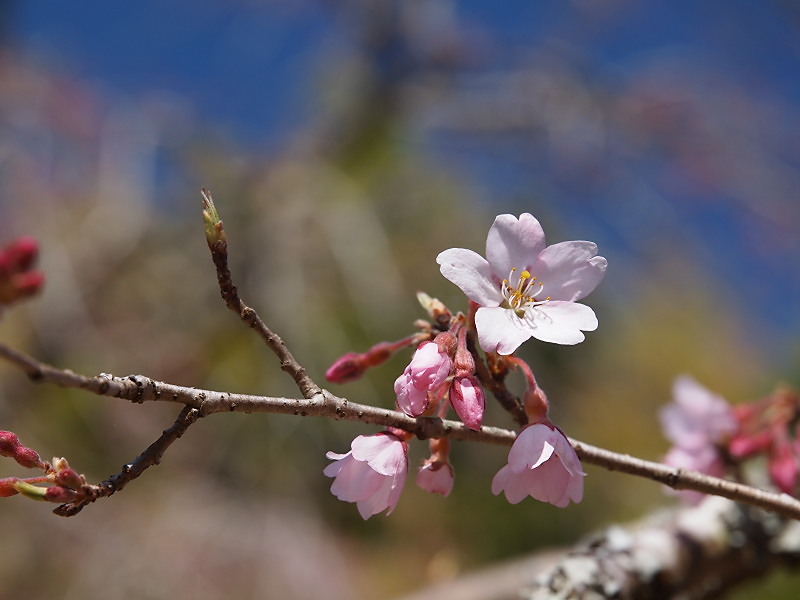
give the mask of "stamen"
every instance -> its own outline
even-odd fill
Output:
[[[501,292],[509,308],[516,311],[523,311],[528,308],[542,304],[550,300],[550,296],[542,301],[537,301],[536,297],[543,289],[543,283],[537,281],[537,277],[533,277],[528,270],[523,270],[516,279],[516,286],[512,286],[510,282],[514,280],[514,275],[517,271],[516,266],[510,269],[508,278],[503,280],[501,287]],[[537,283],[539,289],[531,293],[531,291]]]

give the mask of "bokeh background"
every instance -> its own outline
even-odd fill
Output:
[[[481,250],[494,214],[530,211],[542,221],[550,240],[595,240],[611,265],[603,285],[589,297],[601,327],[579,346],[567,348],[530,342],[522,352],[551,398],[554,420],[576,439],[656,460],[667,450],[656,419],[676,374],[687,373],[735,403],[765,395],[779,382],[798,384],[800,272],[800,134],[800,11],[793,2],[611,0],[558,2],[242,0],[53,3],[44,0],[0,1],[0,243],[25,233],[40,239],[47,286],[42,296],[3,315],[0,338],[55,365],[86,373],[142,374],[179,384],[269,395],[297,394],[275,360],[220,302],[202,231],[199,188],[212,189],[230,237],[233,273],[246,301],[256,307],[318,380],[336,356],[408,334],[423,311],[414,303],[417,288],[463,309],[458,290],[439,276],[434,256],[448,246]],[[514,507],[489,493],[490,479],[505,460],[504,448],[455,445],[456,488],[448,499],[426,495],[410,481],[393,516],[361,521],[354,506],[336,501],[323,474],[326,450],[345,451],[354,435],[374,431],[363,425],[264,415],[216,415],[194,426],[155,469],[115,496],[68,520],[53,516],[47,506],[12,497],[0,505],[0,600],[38,597],[128,599],[340,599],[394,597],[527,553],[570,544],[603,525],[632,520],[673,502],[656,484],[588,467],[586,501],[564,510],[528,500]],[[176,416],[175,406],[140,406],[32,384],[16,371],[0,364],[0,425],[46,456],[65,456],[93,481],[102,480],[144,449]],[[354,401],[392,406],[392,382],[409,358],[403,353],[355,384],[330,388]],[[741,592],[740,598],[794,598],[800,578],[780,573]],[[493,407],[486,421],[511,427],[510,420]],[[0,476],[23,475],[6,459]],[[411,462],[424,458],[425,444],[416,443]]]

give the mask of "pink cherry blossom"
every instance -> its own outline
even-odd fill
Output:
[[[583,499],[583,477],[585,476],[575,450],[561,431],[550,423],[534,423],[521,430],[509,453],[508,462],[494,477],[492,483],[492,492],[496,495],[504,491],[507,500],[514,505],[520,502],[527,496],[561,507],[566,507],[570,501],[577,503]]]
[[[455,248],[446,250],[438,255],[437,259],[442,275],[460,288],[468,298],[479,305],[475,318],[479,342],[484,351],[509,355],[531,337],[548,342],[571,345],[584,341],[583,331],[594,331],[599,323],[592,308],[576,302],[594,290],[604,276],[607,266],[606,259],[597,255],[597,245],[587,241],[568,241],[546,246],[545,235],[539,221],[526,212],[518,218],[510,214],[498,215],[488,233],[485,259],[471,249]]]
[[[675,446],[688,451],[701,451],[707,447],[713,447],[735,432],[737,425],[732,407],[720,396],[713,393],[690,377],[685,375],[677,378],[673,385],[673,402],[663,407],[659,414],[664,435]]]
[[[428,461],[421,466],[416,477],[416,482],[419,487],[431,493],[436,493],[446,497],[452,490],[454,483],[454,474],[452,465],[448,462],[432,461]]]
[[[483,389],[475,376],[455,377],[449,391],[449,399],[452,406],[458,416],[468,428],[477,431],[481,428],[485,407],[485,395]]]
[[[355,438],[351,444],[351,450],[345,454],[327,452],[326,457],[335,461],[327,466],[323,471],[326,476],[335,478],[330,490],[338,499],[348,502],[355,502],[362,518],[366,520],[371,516],[388,509],[387,514],[391,514],[398,502],[408,471],[407,443],[390,432],[382,432],[375,435],[362,435]]]
[[[737,424],[732,407],[720,396],[713,393],[690,377],[685,375],[677,378],[673,385],[673,402],[663,407],[659,414],[661,423],[665,436],[673,445],[664,458],[664,463],[677,468],[692,470],[718,477],[725,475],[725,465],[719,446],[736,431]],[[681,490],[677,494],[689,504],[697,504],[706,495],[690,490]]]
[[[398,407],[408,415],[414,417],[422,415],[428,407],[429,403],[428,392],[433,392],[447,380],[452,368],[452,361],[446,353],[441,351],[435,342],[423,342],[417,349],[410,363],[406,368],[401,376],[395,381],[394,388],[397,398]]]

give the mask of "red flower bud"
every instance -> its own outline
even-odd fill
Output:
[[[65,503],[72,502],[76,497],[76,493],[72,490],[59,486],[51,486],[46,489],[44,496],[44,500],[56,503]]]
[[[6,478],[0,479],[0,497],[7,497],[15,495],[19,492],[18,491],[13,484],[17,482],[18,478],[13,477]]]
[[[79,474],[71,468],[64,468],[66,469],[59,470],[55,478],[57,483],[62,486],[75,490],[79,489],[83,484],[83,480]]]
[[[15,460],[24,467],[29,468],[41,468],[45,466],[38,453],[32,449],[20,445],[17,449],[17,451],[14,456]]]
[[[352,352],[349,352],[336,360],[330,368],[326,371],[325,376],[328,381],[341,384],[357,380],[361,378],[368,367],[364,359],[364,355]]]
[[[7,456],[11,457],[15,456],[19,443],[18,436],[12,432],[8,431],[0,431],[0,456]]]

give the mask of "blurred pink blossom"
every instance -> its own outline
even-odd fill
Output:
[[[597,256],[597,245],[587,241],[568,241],[546,246],[545,235],[539,222],[528,212],[518,218],[509,214],[497,216],[487,236],[485,259],[472,250],[456,248],[443,251],[437,258],[442,275],[460,288],[470,300],[479,305],[475,318],[479,342],[484,351],[509,355],[531,337],[548,342],[572,345],[585,340],[584,331],[596,330],[598,321],[591,307],[576,302],[594,290],[604,276],[607,266],[606,258]]]
[[[494,477],[492,483],[492,492],[496,495],[503,491],[509,503],[516,504],[520,502],[527,496],[561,507],[566,507],[570,501],[577,503],[583,499],[583,477],[585,476],[576,452],[566,437],[558,428],[548,423],[537,423],[527,426],[520,431],[509,453],[508,462]]]
[[[673,402],[661,408],[659,415],[664,435],[673,445],[688,451],[696,450],[701,451],[709,446],[713,447],[734,433],[737,425],[733,410],[724,398],[713,393],[688,376],[684,375],[677,378],[673,385]]]
[[[329,452],[325,455],[334,462],[328,465],[323,471],[326,476],[335,478],[330,490],[339,500],[356,503],[360,514],[365,521],[371,516],[388,509],[390,515],[398,502],[408,471],[407,443],[390,432],[383,432],[374,435],[361,435],[352,440],[350,452],[343,454]]]

